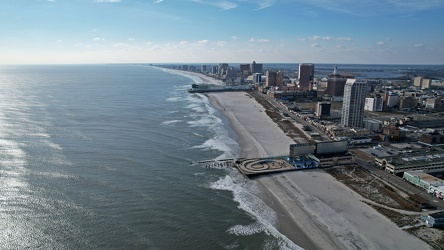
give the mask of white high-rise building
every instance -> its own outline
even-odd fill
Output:
[[[370,97],[365,99],[365,105],[364,110],[373,111],[382,111],[383,109],[383,100],[381,96],[377,96],[373,97]]]
[[[366,93],[367,84],[367,80],[353,79],[347,79],[344,90],[344,97],[342,111],[341,121],[341,125],[345,127],[363,127],[364,109]]]

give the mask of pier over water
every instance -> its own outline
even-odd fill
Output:
[[[255,158],[247,159],[243,158],[235,159],[211,160],[193,162],[190,164],[195,165],[200,164],[205,166],[205,168],[210,169],[219,169],[227,167],[236,167],[240,173],[247,177],[256,175],[299,170],[314,168],[320,167],[319,165],[309,164],[305,161],[296,161],[290,162],[284,157],[271,157],[267,158]]]

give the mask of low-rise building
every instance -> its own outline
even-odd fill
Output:
[[[423,217],[423,219],[428,227],[437,227],[441,228],[444,227],[444,213],[441,213],[437,214],[431,214],[427,216]]]
[[[415,153],[406,150],[405,152],[399,152],[402,153],[398,156],[380,157],[375,157],[375,164],[382,169],[383,169],[390,173],[395,174],[400,174],[408,171],[412,171],[421,170],[426,173],[444,172],[444,153],[428,154],[429,155],[423,154],[426,152]]]
[[[318,102],[316,107],[316,111],[315,114],[317,117],[324,118],[328,116],[330,116],[330,112],[331,104],[330,102]]]
[[[426,133],[421,135],[420,138],[419,142],[428,146],[439,146],[444,145],[444,133],[442,132],[435,132],[431,133]]]
[[[332,141],[328,142],[320,142],[300,144],[294,144],[290,145],[290,157],[294,158],[302,156],[310,158],[317,165],[322,167],[326,167],[343,164],[351,164],[353,159],[352,155],[348,153],[346,141]]]
[[[366,137],[354,137],[350,139],[348,143],[353,145],[362,144],[370,143],[372,142],[372,138]]]
[[[371,131],[380,132],[382,129],[382,123],[381,121],[369,118],[364,118],[364,128],[369,129]]]
[[[393,126],[388,126],[384,128],[382,134],[381,141],[398,141],[398,142],[403,140],[406,138],[405,133],[405,132],[398,127],[391,125]]]
[[[426,173],[424,171],[420,170],[418,171],[412,171],[404,172],[403,175],[403,179],[425,190],[429,191],[432,186],[442,186],[444,185],[444,181],[436,177]]]

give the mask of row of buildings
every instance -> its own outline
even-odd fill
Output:
[[[444,133],[439,130],[425,131],[426,128],[439,127],[444,127],[444,120],[438,116],[430,116],[426,114],[409,115],[419,107],[424,111],[439,111],[443,103],[441,93],[429,88],[437,82],[423,77],[416,77],[403,86],[399,84],[389,84],[382,81],[375,82],[357,78],[350,74],[340,74],[336,66],[327,78],[320,80],[314,77],[315,69],[314,64],[300,64],[297,73],[293,75],[284,70],[264,70],[263,64],[253,63],[240,65],[240,70],[236,70],[227,64],[220,64],[211,68],[213,76],[228,79],[231,75],[244,79],[243,82],[254,85],[258,90],[283,103],[289,108],[302,102],[312,102],[316,105],[314,112],[299,110],[295,113],[311,125],[316,127],[334,140],[346,141],[348,145],[360,145],[378,141],[385,143],[400,143],[406,140],[417,143],[421,149],[412,150],[392,150],[385,147],[376,149],[368,152],[373,156],[375,165],[391,173],[400,175],[407,171],[421,170],[428,173],[444,172],[444,153],[440,149],[444,144]],[[305,148],[313,150],[313,145],[293,145],[299,153]],[[341,110],[334,110],[335,114],[331,115],[332,104]],[[381,116],[380,111],[389,111]],[[311,150],[309,154],[316,156]]]
[[[173,68],[186,71],[200,72],[204,74],[207,74],[222,80],[228,84],[237,83],[249,83],[266,86],[266,88],[286,86],[289,83],[300,91],[306,91],[313,90],[314,84],[314,72],[315,68],[314,64],[308,63],[304,63],[300,64],[297,72],[297,78],[290,80],[287,75],[287,71],[264,69],[263,63],[257,63],[254,61],[250,64],[239,64],[239,67],[230,66],[228,63],[220,63],[217,65],[210,66],[206,65],[201,65],[199,69],[196,65],[187,65],[173,66]]]

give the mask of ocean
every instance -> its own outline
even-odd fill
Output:
[[[2,249],[259,249],[293,249],[298,248],[275,229],[277,214],[259,199],[260,189],[255,182],[246,180],[234,168],[222,167],[207,169],[204,164],[190,164],[196,161],[235,158],[241,153],[235,134],[228,125],[228,121],[211,104],[206,96],[199,94],[189,94],[186,90],[193,83],[201,81],[196,77],[145,65],[43,65],[39,66],[0,66],[0,240]]]

